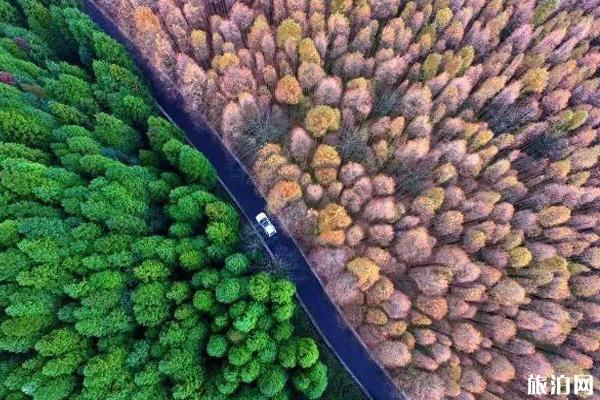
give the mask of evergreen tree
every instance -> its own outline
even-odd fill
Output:
[[[20,0],[17,5],[0,0],[0,115],[0,398],[50,400],[145,399],[238,399],[289,398],[316,389],[312,373],[305,388],[293,382],[305,375],[319,357],[313,339],[294,337],[290,320],[294,309],[294,285],[263,273],[252,274],[252,259],[240,252],[238,229],[241,222],[237,209],[213,192],[217,183],[215,170],[203,155],[184,143],[178,129],[157,115],[149,94],[123,47],[100,31],[77,9],[35,0]],[[282,362],[280,342],[292,343],[298,359],[297,366]],[[18,45],[26,38],[28,46]]]

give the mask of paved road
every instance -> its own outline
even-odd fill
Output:
[[[296,282],[298,298],[312,322],[327,344],[370,399],[375,400],[405,400],[404,396],[400,394],[388,375],[371,356],[355,332],[343,322],[340,311],[327,295],[320,280],[314,273],[296,242],[273,220],[279,233],[268,239],[257,225],[254,217],[265,209],[265,200],[258,194],[246,169],[227,149],[216,132],[208,128],[203,121],[192,120],[183,109],[181,97],[176,95],[174,90],[165,87],[154,73],[147,68],[141,56],[129,40],[120,32],[115,24],[91,0],[84,0],[84,10],[108,34],[126,46],[130,51],[144,75],[150,84],[154,97],[165,116],[184,131],[190,143],[203,153],[215,167],[223,186],[246,218],[258,231],[268,252],[294,266],[291,277]]]

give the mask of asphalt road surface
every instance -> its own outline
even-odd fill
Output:
[[[182,99],[173,88],[166,87],[148,67],[139,53],[111,19],[106,15],[90,0],[83,0],[84,11],[109,35],[127,47],[150,86],[156,102],[165,116],[184,131],[190,144],[203,153],[216,169],[220,182],[251,225],[258,231],[266,249],[271,256],[285,261],[285,265],[293,265],[289,277],[296,283],[299,300],[314,325],[324,340],[365,393],[371,400],[404,400],[405,396],[400,393],[385,370],[375,361],[353,329],[344,323],[339,309],[330,299],[325,291],[321,282],[309,265],[303,253],[293,238],[287,235],[274,218],[270,218],[277,229],[277,233],[271,237],[267,236],[255,220],[255,216],[265,210],[266,202],[257,192],[248,172],[238,159],[227,149],[216,132],[209,128],[204,121],[193,120],[184,110]]]

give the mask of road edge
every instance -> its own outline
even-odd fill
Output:
[[[173,100],[178,94],[175,88],[167,88],[153,71],[148,68],[139,52],[113,21],[111,17],[107,16],[92,0],[81,0],[81,10],[108,35],[123,45],[128,51],[135,64],[140,71],[151,91],[154,100],[159,110],[170,122],[179,127],[185,133],[188,143],[203,153],[207,152],[200,148],[199,139],[193,140],[186,126],[198,131],[208,132],[211,137],[203,137],[209,145],[216,146],[227,153],[224,158],[230,158],[243,172],[255,188],[250,174],[241,162],[225,145],[218,134],[203,120],[192,122],[190,117],[183,109],[182,105]],[[340,363],[370,400],[407,400],[406,396],[402,394],[389,374],[372,355],[363,341],[353,328],[346,323],[338,306],[325,294],[326,299],[335,309],[338,314],[331,317],[343,325],[343,328],[354,336],[353,338],[362,349],[365,354],[365,361],[377,370],[372,370],[380,382],[374,382],[369,389],[348,365],[325,334],[308,306],[303,299],[301,293],[297,291],[297,297],[313,326],[323,341],[336,357]],[[276,256],[269,242],[257,228],[251,214],[242,206],[240,200],[217,173],[220,184],[259,236],[263,246],[270,256],[275,258]],[[323,284],[320,278],[312,269],[304,253],[293,236],[289,235],[280,224],[276,223],[279,232],[292,242],[311,274],[324,292]],[[177,110],[175,114],[167,112],[166,108]],[[265,210],[265,203],[263,198],[260,211]],[[217,169],[214,161],[209,159],[211,163]],[[294,280],[298,284],[298,276]]]

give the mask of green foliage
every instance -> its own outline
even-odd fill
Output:
[[[100,31],[78,10],[33,0],[20,0],[17,4],[0,2],[0,64],[14,76],[14,85],[0,84],[0,303],[0,398],[49,400],[146,399],[281,399],[296,398],[310,389],[297,389],[293,379],[315,365],[319,353],[312,339],[295,336],[291,319],[295,309],[293,283],[262,273],[252,274],[253,260],[241,251],[239,234],[240,216],[232,205],[211,192],[218,182],[215,170],[203,155],[184,143],[180,130],[155,114],[151,98],[123,47]],[[289,343],[294,353],[294,363],[289,362],[284,344]],[[30,46],[17,47],[16,38],[25,38]],[[5,23],[27,24],[26,28],[9,26]]]
[[[238,278],[225,278],[218,284],[215,291],[217,300],[222,303],[229,304],[234,302],[242,297],[244,293],[244,289],[245,281]]]
[[[212,310],[215,301],[214,296],[212,292],[207,290],[199,290],[194,294],[193,303],[194,307],[198,310],[202,312],[208,312]]]
[[[12,220],[8,219],[0,223],[0,246],[6,247],[14,245],[20,241],[19,234],[19,225],[17,221]]]
[[[123,98],[126,96],[140,97],[142,101],[146,102],[146,107],[150,106],[148,93],[145,87],[135,73],[125,67],[104,61],[95,60],[93,64],[94,73],[97,79],[95,84],[96,96],[108,107],[112,110],[116,110],[120,107],[123,108]],[[128,118],[137,118],[134,114]]]
[[[317,346],[320,351],[320,355],[321,361],[317,361],[315,365],[322,363],[326,365],[326,372],[327,380],[322,382],[326,387],[320,398],[330,399],[359,400],[365,400],[366,397],[347,372],[339,363],[334,355],[323,341],[318,341]],[[319,337],[312,324],[305,313],[298,312],[293,321],[297,335]],[[307,375],[305,371],[302,375],[293,378],[295,387],[307,387],[301,382],[308,382],[304,379]],[[322,367],[316,367],[322,371]],[[303,393],[307,396],[307,392]]]
[[[125,153],[131,152],[138,148],[141,142],[141,136],[139,133],[119,119],[111,115],[103,113],[98,113],[96,116],[96,123],[94,131],[95,136],[99,142],[106,146]]]
[[[288,341],[283,343],[279,351],[278,356],[280,363],[283,367],[289,369],[294,368],[298,365],[297,346],[294,341]]]
[[[278,325],[275,325],[271,332],[273,339],[277,342],[283,342],[291,338],[294,330],[294,326],[292,325],[290,321],[282,320],[284,321],[279,321]]]
[[[96,58],[93,43],[93,33],[99,31],[87,17],[77,9],[68,7],[61,10],[68,25],[68,28],[73,37],[76,44],[79,61],[86,66],[90,66],[94,59]]]
[[[45,134],[43,127],[36,123],[36,121],[28,117],[22,113],[16,110],[0,110],[0,140],[8,142],[15,142],[30,145],[35,145],[39,138],[44,136]]]
[[[209,188],[213,188],[216,183],[216,173],[213,166],[209,162],[202,154],[185,144],[180,150],[178,159],[176,164],[184,175],[193,182],[197,182],[204,185]]]
[[[166,120],[160,117],[152,116],[148,120],[148,130],[147,134],[151,147],[156,151],[162,154],[163,147],[169,140],[174,139],[181,138],[181,134],[177,128]]]
[[[27,19],[28,28],[44,42],[52,46],[57,45],[58,32],[52,29],[53,28],[52,19],[53,21],[53,16],[50,10],[41,2],[33,0],[20,0],[19,4]]]
[[[141,282],[147,282],[169,278],[170,272],[164,264],[159,261],[153,260],[146,260],[133,269],[134,276]]]
[[[272,279],[267,273],[261,272],[251,277],[249,281],[248,290],[250,296],[256,300],[262,302],[269,300]]]
[[[92,31],[92,41],[96,58],[105,62],[122,67],[128,70],[133,70],[134,68],[132,61],[124,48],[116,41],[104,33],[96,30]]]
[[[218,271],[214,269],[207,269],[202,270],[195,274],[192,280],[192,284],[198,287],[203,287],[209,289],[215,288],[220,279],[220,276]]]
[[[49,71],[56,75],[64,74],[74,76],[80,79],[85,81],[89,81],[90,77],[87,71],[81,67],[64,61],[57,61],[59,62],[52,61],[48,61],[46,65]]]
[[[293,379],[294,386],[309,399],[316,399],[321,397],[327,386],[327,368],[323,363],[319,362],[308,369],[297,374]]]
[[[204,211],[209,218],[214,221],[217,221],[237,226],[239,222],[239,216],[237,212],[233,206],[227,203],[221,201],[217,201],[206,204]]]
[[[122,120],[126,123],[134,127],[141,129],[147,129],[147,121],[152,112],[152,108],[146,101],[139,97],[128,94],[117,98],[112,105],[113,114],[118,118]]]
[[[228,347],[228,343],[226,338],[220,335],[215,335],[210,337],[207,346],[207,354],[211,356],[216,358],[223,357],[226,353]]]
[[[245,364],[250,361],[252,354],[246,347],[242,346],[232,346],[228,351],[228,360],[231,365],[237,366],[241,366]]]
[[[19,10],[14,6],[10,3],[5,0],[0,0],[0,22],[11,24],[18,24],[22,22],[22,16]]]
[[[310,367],[315,364],[319,357],[319,351],[317,347],[315,342],[311,339],[307,338],[300,338],[296,343],[298,358],[298,363],[302,368],[306,368]]]
[[[259,377],[258,384],[259,388],[262,393],[268,397],[273,397],[283,389],[288,378],[288,377],[285,371],[282,367],[274,365],[266,367],[266,371]]]
[[[285,279],[279,279],[274,281],[271,287],[271,298],[274,303],[282,304],[286,304],[290,302],[292,298],[295,293],[295,288],[293,284],[289,281]]]
[[[45,92],[49,98],[73,107],[83,113],[88,115],[92,115],[100,111],[99,106],[93,95],[92,89],[89,83],[76,76],[65,74],[60,74],[57,79],[50,79],[45,82]]]
[[[233,275],[240,275],[246,271],[250,265],[250,260],[245,255],[238,253],[226,257],[225,262],[225,269]]]
[[[49,110],[56,119],[59,124],[64,125],[76,125],[87,126],[89,122],[85,114],[81,112],[75,108],[71,106],[54,101],[48,102]]]

